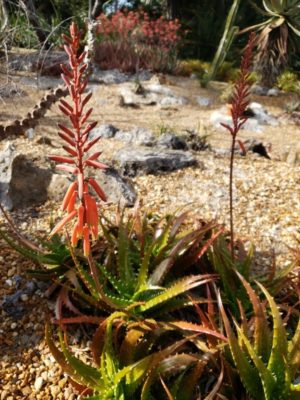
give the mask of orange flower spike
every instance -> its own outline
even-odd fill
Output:
[[[75,206],[78,195],[78,192],[76,191],[75,190],[71,198],[67,207],[67,212],[70,213],[75,209]]]
[[[93,226],[98,224],[98,214],[97,205],[95,199],[88,194],[86,192],[84,195],[85,208],[86,212],[86,219],[89,225],[92,226]]]
[[[78,242],[79,237],[78,232],[78,224],[75,224],[73,228],[73,230],[71,240],[71,245],[74,247],[76,247]]]
[[[83,205],[80,205],[78,208],[77,212],[78,216],[78,223],[77,221],[78,229],[78,235],[81,237],[83,233],[84,217],[85,209]]]
[[[84,174],[80,173],[78,175],[78,191],[79,199],[81,200],[83,196],[83,190],[84,180],[83,175]]]
[[[64,197],[62,204],[62,210],[68,209],[67,208],[69,203],[74,193],[77,188],[77,183],[76,181],[72,183],[71,183]]]
[[[74,218],[77,213],[77,212],[75,209],[74,211],[64,217],[53,229],[50,233],[50,237],[57,233],[60,230],[70,221]]]
[[[107,200],[107,198],[104,192],[101,188],[97,182],[94,178],[89,178],[89,182],[92,187],[99,197],[102,200],[106,202]]]
[[[97,240],[98,236],[98,224],[91,226],[92,239],[95,240]]]
[[[83,228],[83,248],[84,256],[88,257],[90,253],[90,245],[89,232],[89,228],[86,224]]]

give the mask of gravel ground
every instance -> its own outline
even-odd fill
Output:
[[[45,345],[44,338],[44,324],[53,314],[53,303],[44,296],[47,285],[27,277],[26,272],[31,265],[0,241],[0,400],[39,399],[77,399],[78,397]],[[282,127],[267,127],[262,133],[255,135],[257,139],[273,143],[272,161],[249,153],[245,158],[237,157],[235,164],[235,208],[234,212],[236,235],[243,240],[253,242],[256,248],[258,270],[264,270],[265,264],[272,262],[271,255],[276,253],[278,266],[284,266],[291,260],[291,253],[287,246],[296,247],[300,237],[300,166],[287,164],[281,154],[299,142],[299,128],[289,124],[283,132]],[[134,183],[145,209],[162,214],[184,208],[192,209],[192,219],[216,219],[228,227],[228,175],[229,157],[216,152],[197,153],[198,166],[159,176],[150,175],[134,178]],[[116,85],[97,88],[94,95],[95,117],[100,123],[112,123],[122,130],[136,125],[158,130],[172,124],[176,129],[197,127],[200,122],[207,123],[209,111],[194,104],[178,108],[163,109],[143,107],[139,110],[125,110],[118,106],[119,89]],[[30,236],[45,235],[49,232],[49,222],[59,205],[48,203],[40,207],[13,212],[12,217],[21,230]],[[35,130],[37,138],[45,135],[52,140],[52,148],[43,147],[45,153],[53,152],[61,145],[56,135],[56,123],[61,119],[55,106]],[[42,94],[34,93],[27,89],[29,95],[22,106],[20,99],[6,100],[0,120],[14,119],[16,110],[23,116]],[[176,86],[173,81],[171,88],[180,96],[211,94],[187,80],[183,80]],[[213,148],[228,148],[228,134],[221,131],[214,131],[210,139]],[[22,137],[14,141],[19,151],[42,151],[43,146],[34,145]],[[122,145],[116,142],[102,140],[105,160]],[[282,112],[281,104],[288,99],[263,99],[269,102],[271,111],[278,115]],[[88,338],[83,335],[84,340],[76,346],[85,355]],[[243,139],[254,137],[253,133],[242,132]],[[109,212],[113,212],[114,206],[103,206]]]
[[[0,327],[0,348],[2,357],[0,363],[0,400],[37,399],[65,399],[69,400],[78,398],[44,343],[44,320],[51,317],[53,304],[43,296],[46,285],[26,277],[26,270],[31,267],[30,263],[14,253],[2,242],[0,252],[0,297],[2,304]],[[280,266],[288,263],[291,255],[287,246],[295,246],[300,237],[299,221],[300,209],[300,168],[277,161],[271,161],[250,154],[245,158],[237,157],[235,165],[235,223],[237,235],[245,241],[251,241],[255,244],[257,253],[265,256],[258,259],[271,262],[269,255],[274,250]],[[228,157],[217,155],[212,152],[205,152],[198,155],[199,166],[159,176],[150,175],[135,178],[134,183],[146,209],[162,214],[175,211],[183,207],[191,209],[194,217],[208,220],[214,218],[228,225]],[[41,207],[13,214],[14,219],[24,232],[33,232],[37,229],[42,235],[48,231],[50,213],[54,205],[49,203]],[[107,207],[108,212],[113,212],[113,206]],[[260,265],[260,270],[266,266]]]

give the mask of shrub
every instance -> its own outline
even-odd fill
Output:
[[[284,71],[277,79],[277,86],[282,90],[286,92],[294,92],[300,94],[300,81],[299,77],[296,73],[289,71]]]
[[[96,45],[95,58],[96,63],[103,69],[108,69],[117,68],[127,72],[136,72],[141,69],[146,69],[157,72],[173,72],[177,66],[177,50],[181,39],[180,32],[180,25],[179,20],[169,21],[162,17],[152,20],[146,12],[140,11],[119,11],[110,17],[102,13],[98,18],[99,23],[98,30],[98,44]]]

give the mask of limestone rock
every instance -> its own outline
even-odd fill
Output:
[[[156,174],[175,170],[198,164],[196,160],[189,152],[177,150],[149,149],[134,147],[125,147],[117,152],[114,158],[120,169],[122,175],[132,177],[144,174]]]

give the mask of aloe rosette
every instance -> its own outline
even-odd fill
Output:
[[[300,385],[299,381],[300,365],[300,358],[299,354],[300,342],[300,319],[294,332],[289,332],[286,328],[277,306],[273,298],[260,282],[257,284],[267,301],[270,311],[270,316],[272,319],[272,326],[270,326],[266,306],[260,300],[248,282],[240,275],[239,276],[253,305],[254,316],[252,320],[246,321],[245,314],[241,308],[242,322],[241,326],[234,320],[236,331],[236,335],[225,312],[220,296],[219,299],[219,305],[232,357],[245,388],[254,400],[295,400],[300,399]]]
[[[86,109],[87,104],[91,98],[92,92],[85,93],[88,81],[85,75],[88,65],[84,61],[86,52],[78,53],[80,41],[80,36],[76,24],[72,23],[70,29],[71,37],[63,35],[65,43],[64,48],[68,56],[70,69],[62,64],[62,77],[68,89],[71,99],[71,104],[63,99],[60,100],[59,108],[70,120],[71,124],[71,128],[61,124],[58,125],[60,129],[58,134],[66,143],[63,147],[68,156],[51,155],[50,159],[58,163],[57,168],[76,176],[76,180],[70,184],[62,203],[62,209],[68,214],[55,226],[50,234],[52,236],[62,229],[66,224],[76,218],[77,220],[73,227],[71,242],[73,246],[77,245],[79,239],[83,239],[83,249],[85,257],[89,255],[91,239],[95,240],[98,236],[98,209],[95,197],[90,194],[90,190],[93,190],[102,201],[106,201],[106,195],[93,177],[86,177],[86,168],[90,167],[98,169],[106,169],[106,165],[98,161],[101,152],[97,151],[91,154],[87,154],[93,146],[99,141],[100,137],[90,140],[89,135],[92,129],[96,126],[97,122],[86,123],[93,110],[92,108]]]

